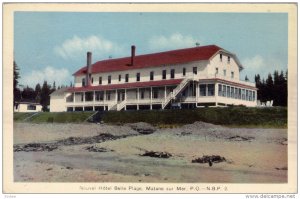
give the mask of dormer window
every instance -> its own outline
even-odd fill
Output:
[[[140,73],[137,73],[136,76],[136,81],[139,82],[140,80]]]
[[[230,63],[230,56],[227,57],[227,62]]]
[[[119,82],[121,82],[121,73],[119,76]]]
[[[99,85],[103,84],[102,83],[102,77],[99,77]]]
[[[222,63],[222,54],[220,54],[220,60]]]
[[[109,75],[108,78],[108,84],[111,84],[111,75]]]
[[[85,78],[83,78],[82,81],[82,85],[84,88],[85,84]]]

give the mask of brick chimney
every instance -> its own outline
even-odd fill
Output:
[[[87,52],[87,65],[86,80],[86,86],[90,86],[91,84],[91,75],[92,63],[91,65],[92,59],[92,54],[91,52]]]
[[[135,50],[136,48],[133,44],[131,47],[131,66],[135,65],[134,64],[135,52]]]

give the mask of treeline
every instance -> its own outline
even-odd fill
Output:
[[[273,76],[269,73],[267,78],[262,80],[259,74],[255,75],[255,79],[256,87],[258,88],[257,95],[257,99],[263,102],[269,101],[273,100],[273,106],[287,106],[288,92],[287,82],[288,80],[288,71],[284,72],[282,70],[279,74],[279,71],[275,70],[273,74]]]
[[[21,101],[32,102],[40,103],[42,106],[42,110],[45,111],[49,111],[50,99],[50,94],[56,90],[66,86],[58,86],[58,88],[57,89],[54,81],[51,87],[46,81],[43,82],[42,87],[39,82],[34,88],[28,86],[24,87],[21,89],[18,87],[20,78],[19,69],[16,63],[14,61],[14,104]]]

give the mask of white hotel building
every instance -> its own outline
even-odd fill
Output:
[[[51,112],[73,111],[130,110],[181,108],[190,108],[210,106],[222,106],[233,105],[256,106],[257,90],[254,83],[246,82],[240,80],[240,72],[243,68],[236,55],[221,48],[215,45],[205,46],[141,55],[135,55],[135,46],[131,46],[131,56],[122,58],[103,60],[92,64],[92,55],[89,51],[87,54],[87,66],[83,67],[73,74],[75,78],[74,87],[61,89],[51,94],[50,107]]]

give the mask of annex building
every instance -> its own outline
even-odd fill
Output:
[[[50,112],[75,111],[89,111],[132,110],[180,108],[192,108],[210,106],[224,106],[233,105],[256,106],[257,102],[257,90],[254,83],[243,81],[240,80],[240,72],[243,68],[236,55],[215,45],[197,47],[140,55],[136,55],[136,46],[131,46],[131,56],[121,58],[104,60],[92,63],[92,52],[87,52],[87,65],[81,68],[74,73],[74,87],[66,88],[56,91],[51,94],[50,107]]]

